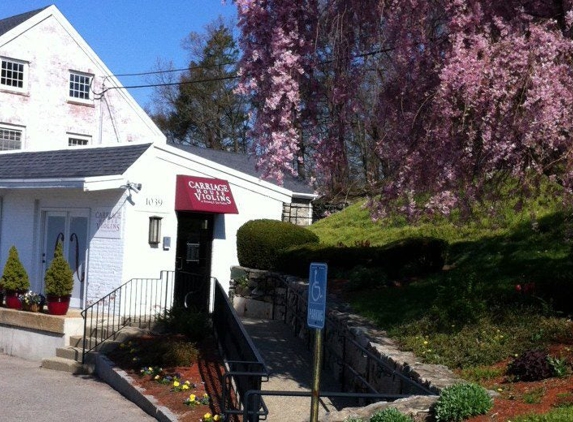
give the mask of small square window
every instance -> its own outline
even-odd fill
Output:
[[[69,87],[69,97],[76,99],[85,100],[91,100],[90,91],[92,76],[90,75],[83,74],[72,72],[70,72]]]
[[[0,66],[0,86],[21,91],[25,89],[26,85],[26,74],[27,66],[25,62],[23,62],[11,59],[2,58]]]
[[[19,129],[12,128],[6,127],[0,127],[0,151],[11,150],[18,150],[22,148],[23,131]]]

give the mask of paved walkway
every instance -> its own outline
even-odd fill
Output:
[[[29,361],[16,357],[0,354],[0,421],[74,421],[90,422],[111,421],[134,422],[154,421],[155,419],[147,414],[136,405],[122,396],[107,384],[93,377],[85,376],[74,376],[66,372],[62,372],[40,368],[39,362]]]
[[[262,383],[262,390],[283,391],[311,391],[313,371],[313,353],[308,351],[303,341],[295,337],[288,326],[282,321],[242,318],[242,322],[262,356],[271,375],[269,382]],[[310,417],[311,397],[290,397],[264,396],[264,400],[269,410],[268,422],[281,422],[285,421],[298,422],[308,421]],[[339,385],[329,371],[322,370],[320,391],[340,391]],[[327,398],[320,398],[319,417],[327,412],[344,406],[340,404],[336,406]]]

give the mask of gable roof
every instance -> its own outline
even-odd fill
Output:
[[[125,146],[119,146],[88,148],[79,147],[62,150],[38,151],[11,153],[0,153],[0,179],[7,180],[20,179],[43,179],[99,177],[103,176],[122,175],[152,144],[130,144]]]
[[[249,175],[258,178],[262,178],[262,173],[256,170],[256,164],[254,158],[246,154],[235,153],[194,146],[169,143],[168,145],[190,153]],[[283,182],[283,187],[295,193],[313,194],[314,192],[311,186],[302,180],[290,175],[285,175]],[[277,181],[269,180],[269,182],[278,185]]]
[[[0,20],[0,36],[4,34],[32,17],[48,7],[48,6],[43,8],[6,18]]]

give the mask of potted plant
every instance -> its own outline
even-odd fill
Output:
[[[17,309],[21,309],[21,303],[18,296],[28,291],[30,284],[28,275],[20,260],[16,247],[12,246],[9,251],[9,255],[5,264],[0,284],[2,284],[6,298],[6,306],[10,308]]]
[[[22,309],[28,311],[34,312],[38,312],[42,311],[45,301],[45,297],[41,294],[30,291],[26,293],[19,296],[20,301],[22,305]]]
[[[55,315],[64,315],[68,312],[70,298],[73,288],[73,273],[67,261],[63,255],[63,248],[62,244],[59,240],[54,253],[54,257],[45,275],[45,290],[48,309],[49,313]]]

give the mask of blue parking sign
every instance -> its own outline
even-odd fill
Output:
[[[325,319],[326,303],[327,275],[328,265],[324,263],[310,263],[308,299],[307,320],[308,327],[320,329],[324,328]]]

